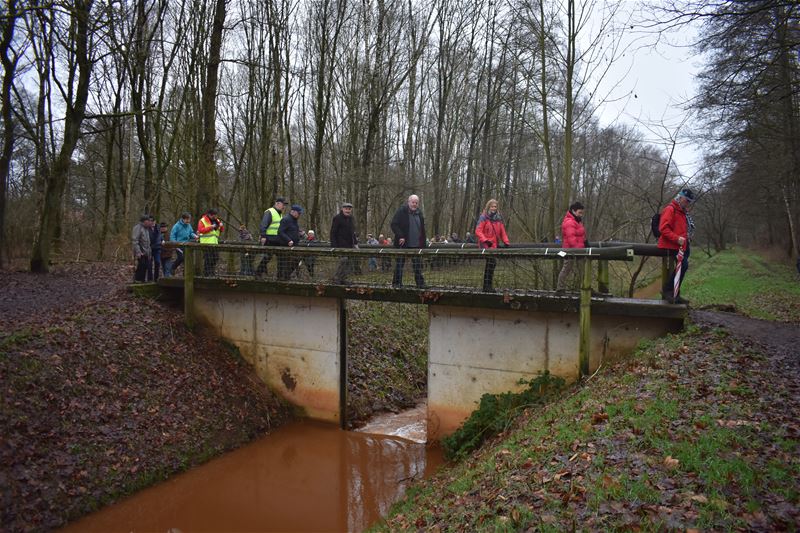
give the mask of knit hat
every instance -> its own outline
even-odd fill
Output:
[[[301,214],[305,211],[303,209],[300,205],[296,204],[294,204],[291,206],[291,210],[296,211],[300,214]]]

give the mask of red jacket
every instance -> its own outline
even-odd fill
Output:
[[[569,210],[563,218],[561,229],[562,235],[562,248],[584,248],[586,237],[585,228],[582,223],[576,220],[574,215]]]
[[[678,250],[680,247],[678,243],[678,238],[682,237],[688,241],[688,223],[685,211],[684,211],[676,200],[672,200],[662,211],[659,222],[659,230],[661,234],[658,241],[658,248]]]
[[[475,232],[478,242],[480,248],[497,248],[501,241],[508,247],[509,241],[502,219],[499,215],[492,221],[484,212],[480,217]]]

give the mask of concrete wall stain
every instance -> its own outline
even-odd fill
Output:
[[[281,379],[285,386],[289,391],[294,391],[297,385],[296,379],[292,376],[289,368],[288,367],[281,370]]]

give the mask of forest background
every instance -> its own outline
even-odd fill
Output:
[[[556,0],[159,0],[73,1],[8,0],[1,8],[0,60],[3,64],[0,171],[0,264],[25,260],[33,271],[46,271],[54,259],[125,259],[130,253],[130,227],[146,212],[171,225],[183,210],[198,216],[210,207],[218,207],[234,241],[233,226],[243,223],[255,230],[264,210],[281,194],[307,208],[301,224],[323,234],[342,201],[353,201],[360,234],[387,232],[391,215],[410,193],[420,194],[430,235],[471,232],[478,214],[488,198],[497,198],[514,241],[553,241],[569,202],[579,198],[587,207],[587,232],[592,240],[648,241],[651,216],[685,185],[697,191],[695,241],[708,250],[725,248],[730,242],[776,247],[789,256],[797,256],[800,188],[800,6],[792,1],[680,0],[622,10],[626,2]],[[611,66],[638,46],[653,46],[691,27],[699,29],[693,46],[700,64],[696,96],[685,103],[686,118],[681,124],[602,124],[599,113],[614,95]],[[671,159],[677,145],[688,140],[701,145],[703,161],[687,176]]]

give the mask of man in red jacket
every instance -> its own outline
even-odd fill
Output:
[[[687,188],[680,191],[670,203],[662,210],[659,221],[660,236],[658,242],[658,247],[669,251],[670,255],[676,256],[680,249],[686,250],[689,244],[687,210],[689,205],[693,203],[695,198],[694,193]],[[662,298],[670,303],[683,304],[690,303],[679,295],[674,297],[674,285],[675,269],[671,269],[669,278],[662,287]],[[688,253],[685,253],[681,267],[684,272],[688,267]]]
[[[582,219],[584,212],[584,205],[580,202],[576,201],[570,207],[563,219],[561,228],[562,234],[562,248],[582,248],[586,247],[586,234]],[[566,283],[574,268],[576,263],[575,258],[570,258],[565,260],[559,275],[556,292],[561,293],[565,291]]]

